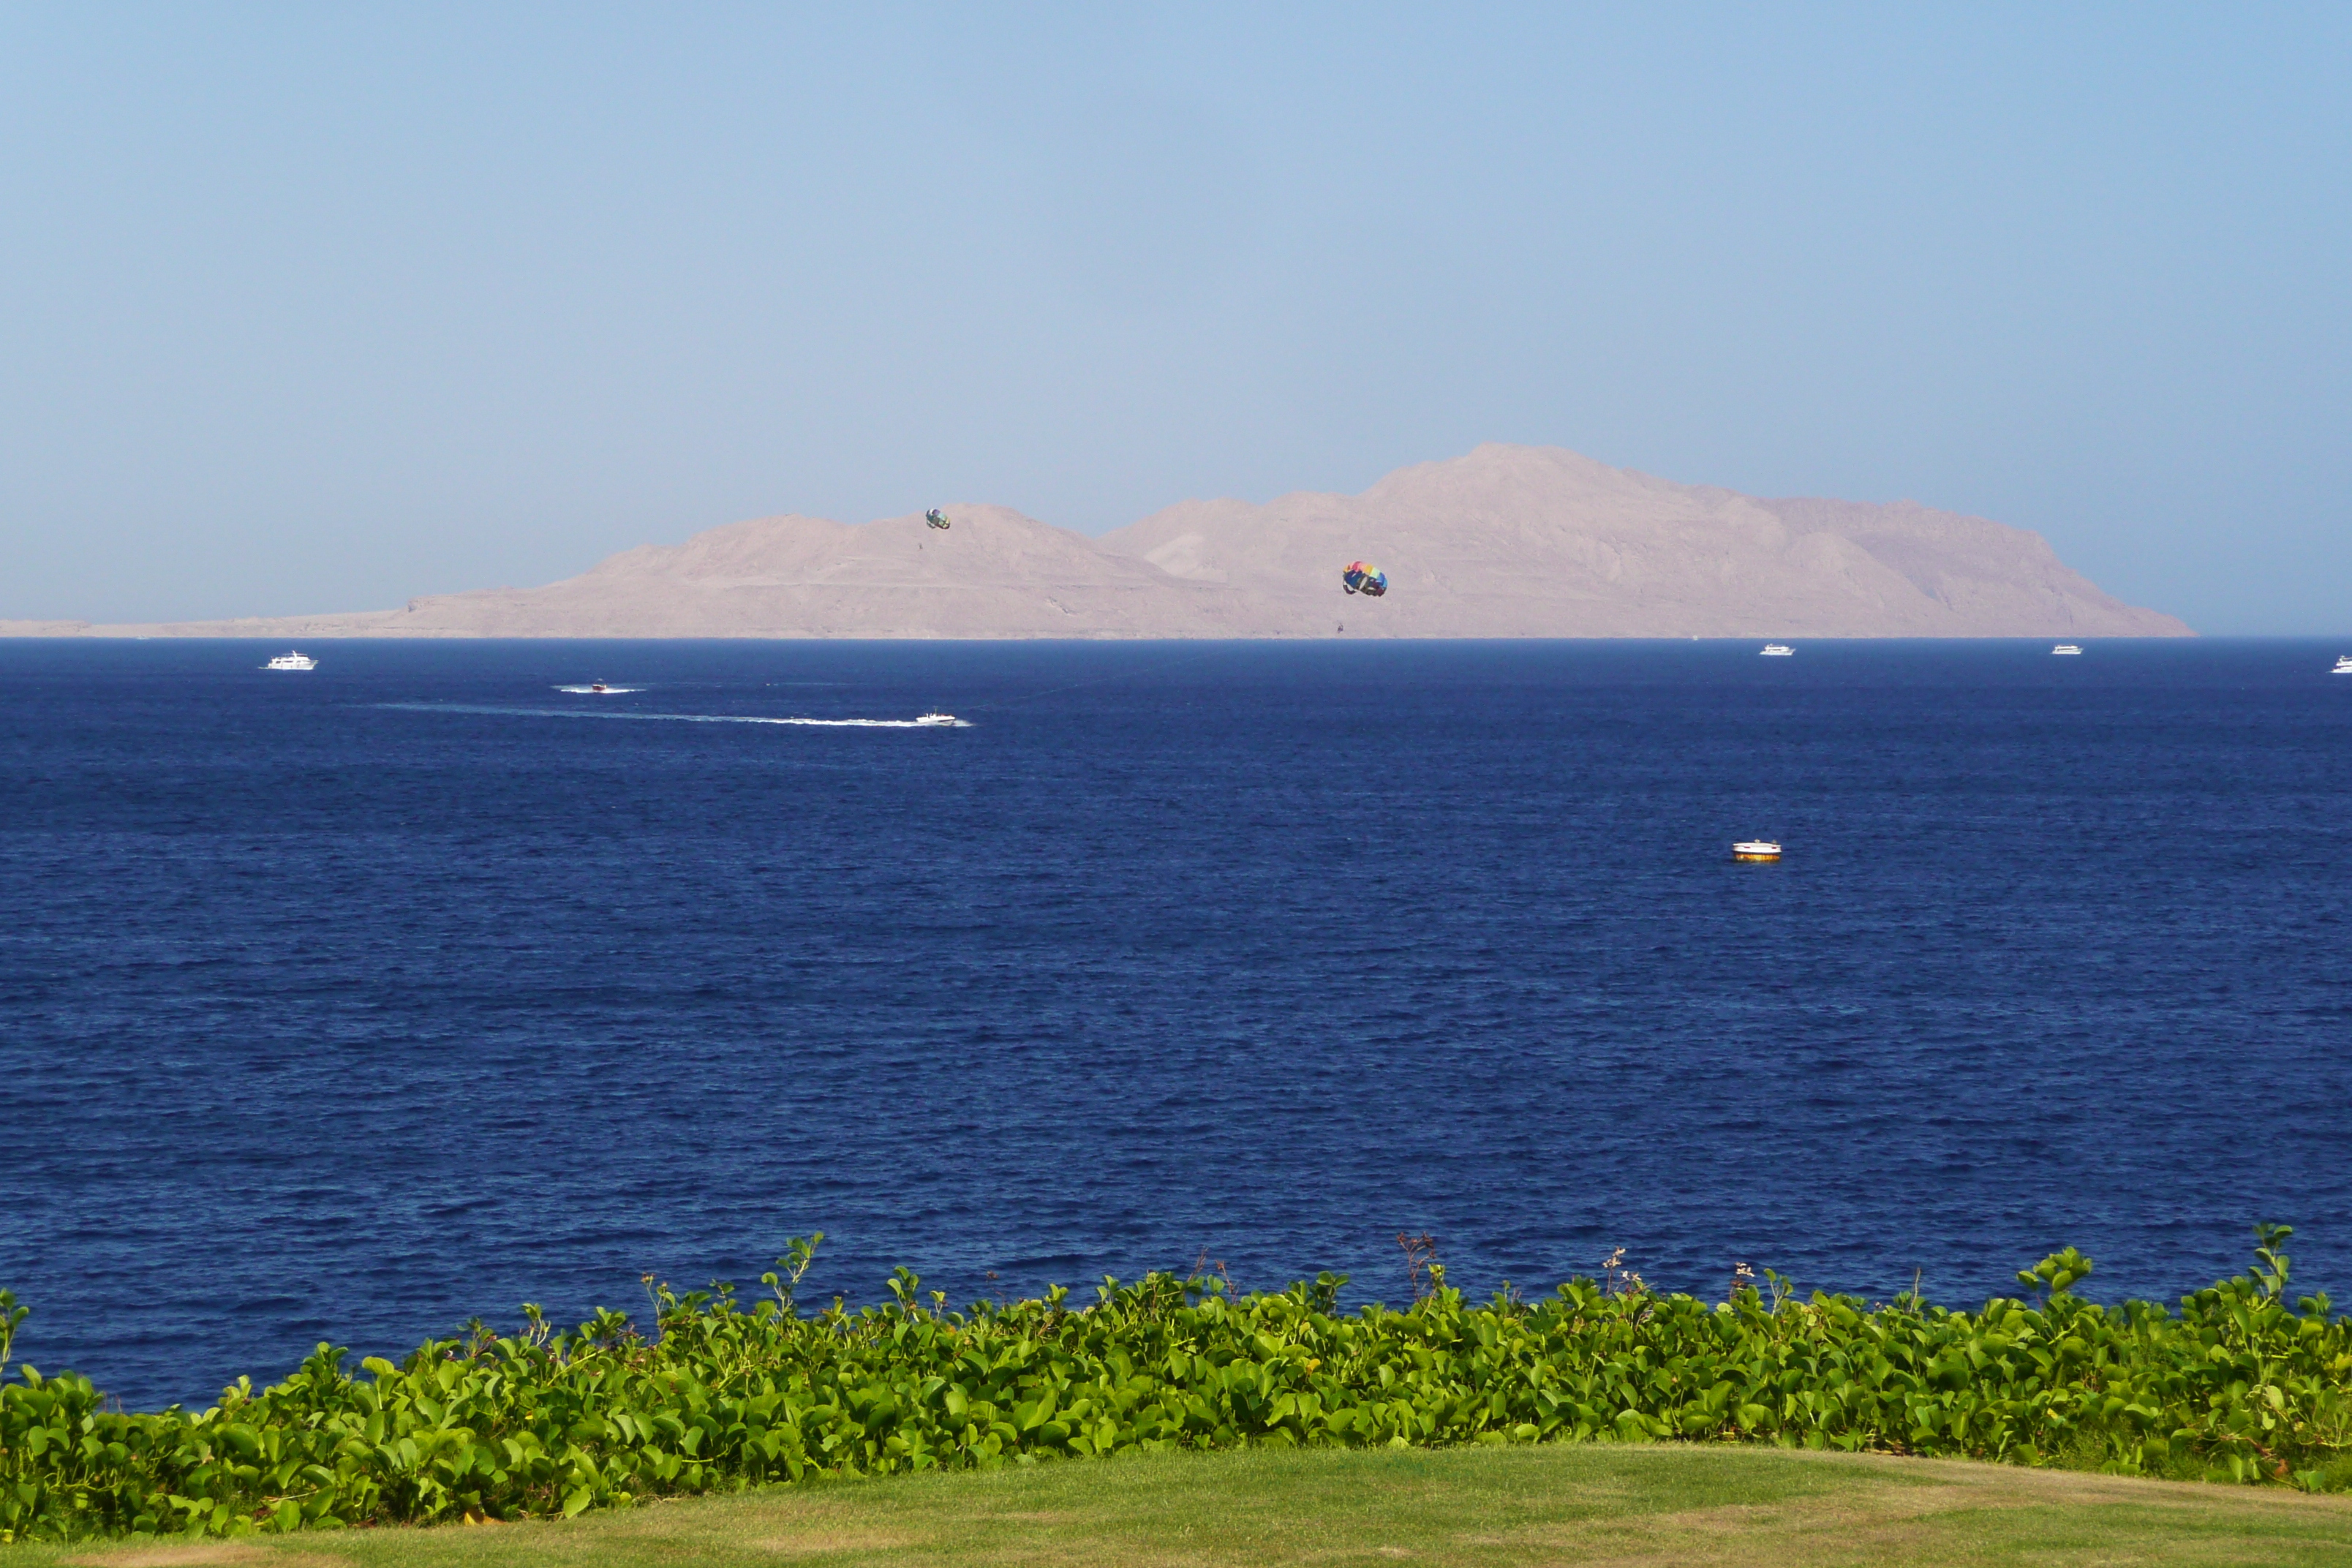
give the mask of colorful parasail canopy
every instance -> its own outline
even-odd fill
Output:
[[[1347,593],[1376,597],[1383,595],[1387,590],[1388,581],[1384,573],[1369,562],[1358,561],[1349,563],[1342,572],[1342,581]]]
[[[934,529],[945,530],[950,528],[950,521],[940,509],[929,509],[925,515],[928,525]]]

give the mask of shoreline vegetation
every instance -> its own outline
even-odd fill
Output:
[[[647,1500],[824,1479],[1030,1467],[1050,1459],[1213,1449],[1516,1447],[1538,1444],[1735,1444],[1997,1461],[2032,1467],[2330,1491],[2352,1489],[2352,1324],[2322,1296],[2288,1297],[2287,1227],[2263,1226],[2250,1270],[2164,1306],[2091,1303],[2073,1294],[2093,1266],[2070,1247],[2018,1275],[2026,1295],[1956,1311],[1906,1294],[1885,1303],[1795,1290],[1778,1274],[1735,1272],[1724,1302],[1656,1292],[1616,1264],[1530,1300],[1508,1288],[1480,1303],[1451,1286],[1423,1237],[1404,1237],[1416,1300],[1341,1312],[1342,1275],[1244,1295],[1214,1273],[1104,1281],[1085,1304],[1058,1286],[1039,1298],[954,1310],[901,1268],[880,1306],[801,1311],[794,1296],[822,1237],[796,1239],[748,1307],[729,1285],[680,1294],[647,1277],[650,1324],[606,1309],[567,1332],[526,1304],[522,1330],[427,1342],[398,1364],[322,1344],[291,1378],[261,1391],[243,1377],[205,1411],[120,1412],[85,1378],[20,1366],[0,1390],[0,1542],[237,1536],[307,1529],[562,1518]],[[0,1373],[26,1309],[0,1290]]]

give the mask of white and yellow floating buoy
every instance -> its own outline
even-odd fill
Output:
[[[1735,843],[1731,849],[1735,861],[1759,862],[1776,862],[1780,858],[1782,851],[1780,844],[1772,841],[1755,840]]]

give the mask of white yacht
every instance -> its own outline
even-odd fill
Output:
[[[924,713],[917,718],[915,721],[918,725],[928,726],[953,726],[959,722],[953,715],[935,710]]]
[[[2080,656],[2083,649],[2077,645],[2063,643],[2054,646],[2051,651],[2053,656]]]
[[[1761,657],[1792,657],[1794,650],[1790,646],[1771,643],[1765,646],[1761,651]]]
[[[1774,862],[1781,857],[1782,846],[1775,841],[1756,840],[1735,843],[1732,848],[1734,860],[1754,862]]]
[[[2332,672],[2338,675],[2352,675],[2352,656],[2340,656]]]
[[[270,670],[307,671],[316,668],[316,660],[293,650],[287,654],[272,658],[264,668]]]

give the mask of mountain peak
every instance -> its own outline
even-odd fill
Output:
[[[1815,498],[1768,499],[1620,469],[1561,447],[1486,443],[1461,456],[1400,468],[1356,496],[1297,491],[1260,506],[1235,500],[1184,501],[1096,541],[1001,506],[949,505],[943,530],[916,512],[856,525],[790,513],[714,527],[675,545],[641,545],[547,587],[436,595],[391,612],[136,629],[190,635],[853,637],[2069,637],[2189,635],[2177,619],[2120,603],[2065,566],[2038,534],[1905,500],[1885,505]],[[1377,601],[1343,594],[1340,568],[1361,558],[1385,568],[1391,588]]]

